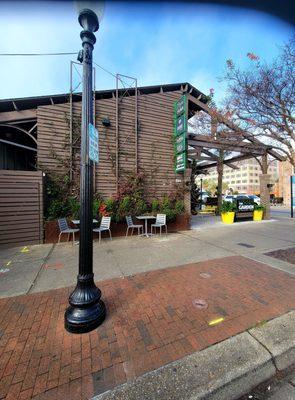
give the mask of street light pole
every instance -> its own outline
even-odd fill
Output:
[[[94,282],[93,265],[93,232],[92,228],[93,178],[93,163],[89,158],[89,124],[93,124],[92,72],[93,74],[92,59],[92,53],[96,39],[94,34],[99,28],[99,22],[96,13],[90,9],[83,8],[79,14],[79,22],[83,29],[80,34],[83,50],[79,51],[78,59],[83,65],[82,117],[81,136],[80,197],[80,230],[79,253],[79,272],[76,286],[69,298],[70,305],[65,312],[65,329],[72,333],[83,333],[91,331],[100,325],[106,317],[106,309],[104,304],[101,299],[101,291],[96,286]]]
[[[201,212],[202,210],[202,201],[203,203],[202,193],[203,189],[202,184],[203,179],[201,178],[200,177],[201,185],[201,200],[200,198],[201,202]]]

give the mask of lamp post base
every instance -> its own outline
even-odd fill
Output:
[[[97,288],[93,280],[93,273],[89,274],[83,275],[78,275],[77,283],[76,287],[68,299],[70,304],[65,313],[65,329],[71,333],[84,333],[89,332],[98,327],[104,320],[106,316],[106,307],[102,300],[100,300],[101,292],[99,288]]]
[[[106,316],[106,309],[105,305],[101,299],[97,303],[88,308],[81,308],[70,306],[67,309],[65,313],[65,328],[68,332],[80,334],[89,332],[93,330],[99,326],[104,320]]]

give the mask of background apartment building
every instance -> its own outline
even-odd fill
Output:
[[[251,194],[260,194],[260,188],[259,175],[261,175],[261,168],[258,162],[254,159],[246,159],[234,164],[240,169],[233,169],[225,165],[224,166],[223,182],[228,184],[229,188],[240,193]],[[275,183],[278,178],[278,164],[276,160],[273,160],[269,166],[268,173],[271,178],[271,183]],[[209,170],[209,174],[208,174],[205,179],[211,179],[217,182],[217,178],[218,176],[216,168],[213,169]]]
[[[283,198],[283,203],[288,206],[291,204],[291,193],[290,176],[294,174],[294,172],[295,172],[293,167],[289,161],[279,162],[279,169],[278,192],[278,196]]]

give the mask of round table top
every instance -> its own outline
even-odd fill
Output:
[[[72,221],[75,225],[79,225],[80,224],[80,220],[72,220]],[[93,219],[93,223],[97,223],[98,221],[95,219]]]
[[[140,216],[136,216],[137,219],[155,219],[156,217],[155,216],[147,215],[146,216],[142,215]]]

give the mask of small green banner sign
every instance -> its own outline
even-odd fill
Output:
[[[176,154],[182,153],[182,152],[186,151],[186,134],[184,131],[182,134],[176,137],[175,142],[175,150]]]
[[[186,97],[187,96],[183,95],[180,100],[175,103],[175,107],[174,111],[176,116],[178,116],[182,114],[186,114],[186,103],[187,105]]]
[[[177,135],[182,134],[182,133],[187,131],[187,119],[186,114],[183,114],[176,118],[175,129],[175,134]]]
[[[186,167],[187,160],[187,156],[186,152],[181,153],[176,155],[175,171],[177,172],[181,172],[185,171]]]

